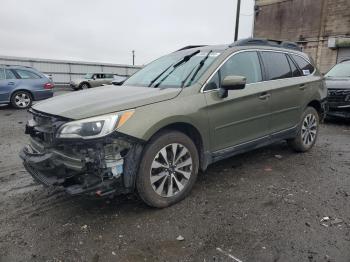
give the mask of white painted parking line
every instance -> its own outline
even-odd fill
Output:
[[[227,252],[218,247],[217,249],[216,247],[216,250],[225,255],[229,257],[235,261],[238,262],[243,262],[243,261],[239,259]]]

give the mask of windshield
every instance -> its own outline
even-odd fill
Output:
[[[88,73],[83,77],[86,79],[92,79],[93,75],[92,73]]]
[[[170,54],[160,58],[149,64],[125,81],[124,85],[142,86],[151,87],[161,87],[163,88],[172,87],[176,88],[186,86],[190,84],[194,84],[206,70],[221,53],[216,52],[202,51],[197,53],[192,56],[190,55],[195,52],[192,50],[187,50]],[[175,65],[186,56],[191,56],[188,60],[187,60],[180,64]],[[202,62],[203,65],[199,64]]]
[[[342,63],[338,64],[331,69],[326,75],[326,77],[350,77],[350,62],[344,62],[346,63]]]

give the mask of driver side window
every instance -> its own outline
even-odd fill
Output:
[[[234,55],[229,59],[226,62],[220,69],[221,80],[228,76],[243,76],[247,78],[246,84],[254,83],[262,81],[262,73],[259,58],[257,52],[254,51],[244,52]]]
[[[262,81],[262,72],[259,58],[257,52],[253,51],[248,51],[246,52],[242,52],[234,55],[227,60],[215,74],[211,79],[207,86],[205,87],[205,91],[212,90],[220,88],[220,84],[223,79],[227,76],[242,76],[246,77],[246,84],[254,83]]]

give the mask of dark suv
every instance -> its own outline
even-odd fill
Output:
[[[33,101],[46,99],[52,97],[53,93],[52,89],[54,85],[51,79],[35,69],[30,67],[9,65],[0,65],[0,104],[10,104],[14,107],[24,109],[30,107]]]
[[[69,194],[86,194],[100,197],[125,193],[137,192],[147,204],[157,207],[165,207],[180,201],[189,193],[195,182],[199,169],[204,171],[210,164],[228,157],[285,139],[293,149],[299,152],[310,150],[316,142],[319,129],[319,121],[323,117],[325,100],[327,93],[322,77],[307,55],[299,51],[297,45],[290,43],[274,43],[264,40],[249,39],[229,45],[211,46],[191,46],[169,54],[151,63],[126,80],[120,87],[108,86],[60,96],[38,104],[31,109],[34,118],[27,123],[26,133],[30,135],[30,144],[24,147],[21,156],[29,173],[42,184],[64,187]]]
[[[329,110],[327,115],[331,117],[337,117],[346,118],[350,119],[350,61],[344,61],[334,66],[325,76],[326,83],[328,90],[328,100]]]

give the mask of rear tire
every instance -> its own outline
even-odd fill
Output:
[[[315,108],[311,107],[307,107],[302,116],[301,122],[298,127],[298,131],[297,136],[293,139],[287,140],[290,147],[297,152],[305,152],[311,149],[314,145],[317,139],[319,131],[319,115]]]
[[[191,190],[196,180],[198,172],[199,161],[197,148],[191,139],[183,133],[176,131],[167,131],[156,135],[145,147],[141,161],[136,183],[138,193],[142,200],[148,205],[153,207],[162,208],[175,204],[185,198]]]
[[[20,91],[16,91],[11,97],[11,105],[15,108],[20,109],[24,109],[28,108],[32,105],[33,99],[31,93],[27,91],[22,90]]]

